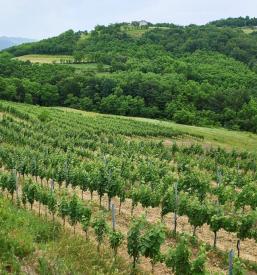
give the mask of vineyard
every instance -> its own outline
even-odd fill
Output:
[[[97,116],[92,113],[74,112],[56,108],[47,108],[0,101],[0,185],[2,194],[21,207],[47,217],[54,222],[60,222],[65,229],[68,225],[72,233],[82,235],[85,242],[94,240],[97,250],[101,254],[108,247],[113,253],[114,260],[121,258],[131,265],[131,271],[159,274],[227,274],[229,269],[229,251],[235,251],[230,264],[233,274],[257,274],[257,156],[254,151],[236,150],[226,150],[218,146],[205,145],[204,136],[179,130],[170,126],[153,124],[144,121],[127,119],[120,117],[101,115]]]

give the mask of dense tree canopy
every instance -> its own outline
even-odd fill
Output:
[[[254,26],[257,26],[257,18],[251,18],[248,16],[244,17],[234,18],[232,18],[217,20],[210,23],[210,24],[215,25],[219,27],[229,26],[236,27]]]
[[[27,54],[72,54],[74,49],[74,47],[79,39],[82,33],[80,32],[76,32],[76,34],[73,30],[69,30],[65,32],[56,37],[45,39],[35,43],[27,43],[20,46],[15,46],[8,49],[8,52],[14,55],[15,56],[19,56]]]
[[[213,125],[256,132],[257,118],[257,37],[256,33],[246,34],[237,27],[233,28],[224,23],[224,27],[218,27],[213,23],[203,26],[190,25],[186,27],[176,26],[172,24],[151,24],[147,27],[142,28],[124,23],[107,26],[98,26],[88,34],[79,32],[68,31],[58,37],[12,48],[7,52],[17,55],[28,53],[45,53],[52,54],[73,53],[75,61],[83,63],[92,62],[98,64],[96,72],[89,72],[76,70],[68,65],[34,64],[12,60],[8,54],[4,53],[0,54],[0,98],[5,99],[43,105],[61,105],[75,108],[123,115],[170,119],[180,123],[202,125]],[[103,66],[108,66],[108,70],[103,70]],[[246,20],[239,17],[238,21]]]

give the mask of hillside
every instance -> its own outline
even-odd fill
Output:
[[[2,52],[0,78],[0,98],[5,99],[49,106],[62,106],[111,114],[163,119],[190,125],[224,127],[235,130],[257,132],[257,76],[256,72],[257,50],[257,37],[255,32],[246,32],[242,27],[221,23],[225,26],[215,26],[219,23],[211,23],[204,26],[189,25],[184,27],[171,24],[150,24],[141,28],[135,23],[123,23],[106,26],[98,26],[91,32],[74,32],[70,30],[56,37],[29,44],[10,48],[6,52]],[[21,60],[42,63],[49,63],[53,62],[62,64],[32,64],[11,59],[14,55]]]
[[[131,271],[129,267],[122,258],[117,258],[117,261],[113,264],[112,251],[106,247],[106,250],[102,252],[102,256],[100,259],[93,239],[85,241],[83,234],[74,235],[70,226],[62,227],[62,223],[55,216],[55,221],[50,217],[51,213],[47,213],[44,208],[39,211],[39,205],[34,202],[32,211],[21,206],[17,197],[14,202],[6,198],[7,192],[2,192],[0,196],[0,209],[1,221],[0,238],[1,242],[0,247],[0,270],[1,274],[64,274],[70,273],[83,274],[115,274],[127,274]],[[0,170],[0,184],[4,183],[2,175],[7,175]]]
[[[248,16],[245,17],[233,18],[222,19],[211,22],[209,23],[212,25],[214,25],[220,27],[225,27],[223,26],[232,27],[256,27],[257,25],[257,18],[251,18]]]
[[[11,53],[15,56],[19,56],[27,54],[72,54],[74,50],[76,43],[79,39],[82,33],[80,32],[75,33],[73,30],[69,30],[64,33],[60,34],[59,36],[47,39],[42,40],[38,42],[30,43],[25,43],[24,45],[18,46],[10,47],[7,51]]]
[[[24,43],[33,42],[33,40],[31,39],[23,38],[13,37],[9,37],[4,36],[0,37],[0,50],[3,50],[9,48],[13,46],[19,45]]]
[[[136,274],[150,273],[153,265],[155,274],[173,274],[170,262],[175,256],[176,246],[191,255],[187,267],[194,271],[196,260],[200,268],[207,272],[222,274],[228,271],[228,253],[231,248],[237,251],[240,257],[235,257],[235,267],[242,272],[246,269],[247,274],[257,274],[257,258],[256,198],[251,195],[256,194],[256,135],[230,131],[223,129],[204,129],[147,119],[125,117],[99,114],[64,108],[32,106],[25,104],[0,101],[0,185],[1,189],[0,210],[5,219],[0,231],[0,236],[5,233],[5,242],[0,242],[0,248],[4,250],[3,243],[11,249],[12,253],[4,254],[0,259],[0,267],[9,270],[32,270],[37,274],[45,270],[51,274],[66,274],[71,270],[80,274],[93,274],[91,267],[100,274],[128,274],[132,267],[134,253],[139,253],[135,262],[138,268]],[[112,261],[112,246],[117,240],[118,256],[117,261]],[[114,234],[112,213],[109,208],[112,203],[116,209]],[[142,247],[148,247],[152,254],[147,254]],[[100,250],[95,249],[100,241]],[[177,218],[174,224],[174,211]],[[174,195],[175,189],[179,200]],[[237,250],[238,241],[241,247]]]

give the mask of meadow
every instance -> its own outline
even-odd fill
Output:
[[[57,63],[57,64],[68,61],[73,61],[73,57],[69,55],[56,55],[38,54],[27,54],[29,55],[25,55],[14,58],[21,61],[29,61],[33,63],[46,64],[50,64]]]

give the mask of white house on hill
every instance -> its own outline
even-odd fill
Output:
[[[149,23],[147,21],[143,20],[142,20],[138,22],[140,27],[147,26],[148,26]]]

